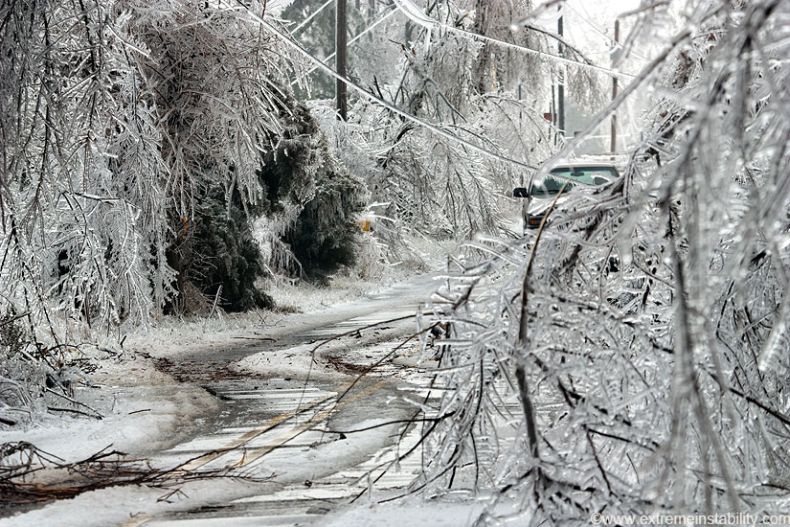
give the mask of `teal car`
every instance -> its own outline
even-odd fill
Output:
[[[550,171],[549,175],[539,182],[533,182],[530,187],[518,187],[514,189],[513,196],[519,198],[529,198],[529,210],[524,210],[524,229],[534,229],[540,226],[546,213],[552,202],[556,199],[560,202],[564,195],[572,192],[579,187],[586,187],[591,188],[604,186],[613,182],[619,178],[619,173],[614,165],[598,164],[581,164],[577,165],[561,165],[554,168]]]

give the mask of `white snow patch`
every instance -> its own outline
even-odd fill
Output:
[[[177,384],[168,377],[156,371],[144,361],[127,361],[119,363],[104,362],[100,370],[90,378],[95,387],[76,387],[74,396],[76,400],[89,406],[104,416],[101,420],[65,415],[48,415],[29,429],[1,431],[0,443],[25,441],[68,462],[84,459],[107,447],[133,455],[144,454],[172,444],[185,434],[200,416],[214,411],[216,407],[215,399],[199,387]]]

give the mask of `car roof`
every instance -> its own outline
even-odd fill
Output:
[[[555,166],[543,180],[544,181],[555,178],[581,184],[587,186],[597,186],[611,182],[615,180],[619,177],[619,173],[614,165],[592,164],[586,165],[565,165]]]
[[[616,166],[612,164],[598,163],[570,163],[566,164],[560,164],[553,167],[550,171],[551,172],[562,170],[566,170],[570,169],[572,170],[589,169],[603,169],[612,170],[616,173],[620,173],[619,172]]]

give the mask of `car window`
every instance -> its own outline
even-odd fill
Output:
[[[532,185],[531,195],[540,197],[547,196],[555,196],[561,191],[566,192],[570,191],[574,186],[573,184],[564,180],[559,180],[548,176],[541,183],[537,183]]]
[[[538,197],[548,197],[557,195],[561,191],[568,192],[575,186],[573,181],[578,181],[579,184],[587,186],[600,186],[611,182],[618,177],[617,171],[614,167],[606,166],[580,166],[576,167],[560,167],[554,168],[546,178],[539,183],[532,184],[530,195]],[[562,176],[559,178],[554,178],[550,175]]]

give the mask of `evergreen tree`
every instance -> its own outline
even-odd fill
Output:
[[[353,264],[358,229],[355,223],[355,215],[362,210],[365,200],[364,184],[350,174],[330,153],[325,139],[319,130],[317,123],[304,105],[297,104],[287,117],[285,126],[277,144],[264,158],[264,165],[259,174],[266,198],[262,212],[272,215],[283,213],[286,208],[297,208],[299,212],[281,234],[302,272],[309,277],[323,276],[336,270],[341,266]]]

